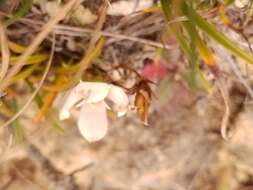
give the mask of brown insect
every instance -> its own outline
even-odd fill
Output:
[[[127,73],[125,74],[129,76],[129,73],[134,74],[136,78],[137,81],[132,87],[128,88],[125,87],[117,81],[117,82],[111,80],[109,81],[113,84],[115,84],[123,88],[128,91],[128,94],[133,95],[135,95],[134,102],[134,109],[135,109],[140,120],[146,125],[148,125],[148,115],[151,102],[152,98],[152,91],[149,85],[149,83],[153,83],[154,84],[153,82],[143,78],[136,70],[126,65],[118,65],[111,68],[114,70],[118,69],[122,69]],[[110,79],[110,76],[107,77]]]
[[[148,125],[148,116],[149,108],[151,103],[152,97],[152,91],[148,84],[148,81],[144,80],[141,80],[140,82],[135,85],[136,92],[135,96],[135,100],[134,103],[137,113],[138,116],[145,125]]]

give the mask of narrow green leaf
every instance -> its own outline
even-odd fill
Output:
[[[59,124],[57,120],[52,117],[50,117],[50,120],[52,128],[53,129],[60,133],[64,133],[65,132],[64,128],[62,128]]]
[[[43,101],[41,95],[40,97],[39,93],[37,93],[34,99],[38,107],[41,107],[43,105]],[[33,85],[30,81],[26,79],[27,80],[25,80],[27,84],[31,91],[32,92],[36,91],[35,90],[35,87]]]
[[[174,33],[179,44],[183,51],[189,56],[191,54],[191,50],[189,46],[186,42],[185,38],[182,33],[180,33],[174,32]]]
[[[11,127],[13,131],[16,142],[22,142],[24,138],[24,133],[22,125],[20,123],[19,119],[16,119],[11,125]],[[18,107],[17,103],[15,99],[14,99],[9,103],[11,104],[9,104],[12,111],[16,112],[18,111]]]
[[[197,50],[200,51],[199,49],[203,47],[204,46],[200,46],[200,38],[198,34],[197,30],[193,24],[191,22],[187,21],[183,23],[184,27],[186,30],[190,39],[188,42],[190,44],[189,47],[188,57],[189,65],[187,72],[183,75],[183,77],[191,88],[196,89],[200,89],[205,91],[210,92],[211,86],[208,80],[207,80],[202,72],[199,67]]]
[[[12,78],[12,82],[10,83],[15,83],[15,82],[23,80],[30,76],[39,65],[37,64],[33,65],[32,65],[20,72]]]
[[[224,4],[227,6],[233,3],[234,3],[235,0],[224,0]]]
[[[43,62],[47,60],[48,60],[49,56],[49,54],[45,53],[41,53],[39,54],[31,55],[27,60],[25,65],[29,65],[42,63]],[[20,56],[12,56],[10,59],[11,64],[15,64],[20,58]]]
[[[191,7],[186,3],[183,5],[186,6],[187,11],[187,15],[186,16],[192,21],[202,30],[206,33],[214,40],[230,51],[233,55],[237,56],[249,63],[252,64],[253,64],[253,57],[251,53],[241,49],[242,48],[238,47],[238,44],[230,40],[230,39],[220,32],[216,30],[216,29],[213,25],[209,23],[205,20]]]
[[[166,18],[169,19],[171,15],[172,0],[162,0],[160,1],[161,3],[162,9]]]
[[[193,42],[197,49],[201,59],[203,60],[205,64],[210,65],[214,65],[215,63],[214,57],[212,52],[211,51],[204,42],[201,38],[194,24],[190,21],[185,21],[184,23],[184,27],[186,28],[190,38],[192,39],[192,44]]]
[[[188,84],[191,88],[196,89],[200,89],[209,92],[211,91],[211,87],[212,87],[208,80],[207,81],[202,71],[198,68],[193,68],[183,74],[183,78]]]
[[[22,0],[22,3],[19,9],[5,22],[6,26],[8,26],[16,22],[19,18],[23,16],[28,12],[31,7],[33,3],[33,0]]]
[[[200,4],[201,7],[209,7],[209,8],[214,6],[218,4],[216,3],[219,3],[219,0],[203,0],[205,1],[201,1]]]

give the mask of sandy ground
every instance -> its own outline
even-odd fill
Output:
[[[208,99],[195,100],[196,94],[187,94],[193,98],[182,98],[176,109],[168,104],[160,108],[152,114],[150,126],[143,126],[130,115],[128,119],[123,119],[112,122],[107,137],[96,143],[88,143],[78,132],[74,119],[63,123],[64,133],[60,133],[43,124],[42,129],[29,138],[30,144],[35,145],[43,155],[45,159],[50,161],[56,170],[67,176],[72,172],[86,166],[87,168],[78,172],[73,175],[76,182],[80,189],[92,189],[96,190],[107,189],[164,190],[199,189],[203,190],[214,189],[220,190],[227,189],[240,189],[243,183],[250,183],[252,172],[252,162],[251,158],[253,147],[250,141],[252,121],[251,119],[252,111],[250,107],[239,114],[237,121],[234,125],[236,129],[232,138],[225,143],[214,126],[219,127],[223,109],[213,105]],[[21,143],[13,146],[5,152],[1,165],[1,186],[11,183],[6,189],[12,190],[33,189],[57,189],[57,179],[53,180],[47,172],[47,165],[40,165],[41,161],[30,151],[26,151],[31,146],[26,143]],[[27,125],[27,129],[35,127]],[[3,151],[6,144],[2,143]],[[58,189],[64,188],[60,185]]]

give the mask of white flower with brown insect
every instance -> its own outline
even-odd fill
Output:
[[[101,139],[106,135],[108,126],[107,109],[111,110],[116,113],[118,117],[125,115],[128,109],[129,101],[128,97],[123,88],[119,87],[115,85],[101,82],[81,82],[70,91],[67,95],[64,104],[60,110],[59,117],[61,121],[70,117],[70,112],[73,107],[80,108],[80,111],[77,125],[80,132],[89,142],[97,141]]]

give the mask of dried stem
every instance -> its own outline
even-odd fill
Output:
[[[10,53],[8,45],[8,40],[6,34],[5,28],[2,23],[2,21],[0,21],[0,38],[1,54],[2,59],[1,62],[1,66],[0,77],[0,81],[3,80],[3,79],[7,73],[9,66]]]
[[[76,74],[74,79],[73,82],[75,83],[79,81],[80,80],[83,73],[88,67],[90,63],[90,57],[89,55],[91,54],[95,47],[97,42],[101,36],[102,35],[97,32],[102,30],[106,17],[107,9],[107,5],[104,5],[106,6],[102,8],[101,13],[94,32],[90,41],[89,44],[87,51],[86,50],[85,55],[78,64],[80,65],[78,73]]]
[[[225,112],[222,119],[221,126],[221,136],[227,141],[230,136],[228,134],[228,125],[229,121],[230,113],[229,101],[228,90],[225,84],[221,83],[223,82],[219,80],[219,81],[216,82],[217,85],[219,90],[220,90],[222,97],[224,101],[225,108]]]
[[[148,40],[143,38],[137,37],[130,35],[123,34],[106,31],[98,31],[91,29],[87,28],[83,28],[71,26],[64,25],[62,24],[57,24],[59,25],[55,25],[54,28],[55,34],[72,36],[81,37],[82,37],[88,33],[93,34],[95,34],[96,33],[101,35],[102,36],[114,38],[120,40],[127,40],[155,47],[168,49],[172,49],[172,46],[171,46],[157,42],[150,40]],[[45,23],[43,21],[33,20],[26,18],[21,18],[17,21],[19,21],[23,23],[36,25],[43,26]],[[3,15],[8,17],[8,15],[0,11],[0,15]],[[179,22],[183,21],[180,17],[177,21],[176,19],[175,22]]]

